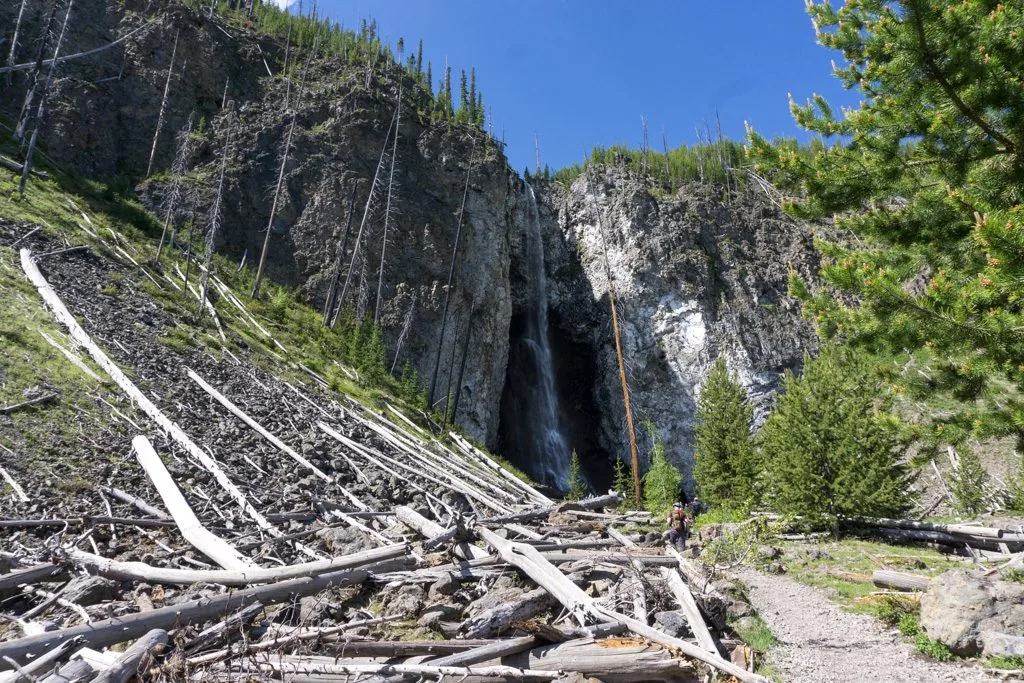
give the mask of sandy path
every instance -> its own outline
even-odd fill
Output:
[[[958,662],[941,663],[928,660],[915,652],[912,646],[903,642],[895,631],[887,629],[872,617],[848,612],[825,596],[824,592],[781,576],[763,574],[748,568],[735,575],[749,586],[751,603],[764,619],[779,642],[769,653],[768,659],[779,671],[784,683],[843,683],[857,681],[874,681],[890,683],[985,682],[1000,680],[986,674],[977,666]]]

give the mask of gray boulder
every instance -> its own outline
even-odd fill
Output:
[[[984,650],[986,654],[995,653],[1003,639],[981,636],[987,632],[1017,637],[1024,636],[1024,585],[1016,583],[975,576],[965,570],[951,570],[935,578],[921,600],[921,625],[929,637],[945,644],[956,654],[967,656],[977,655]]]

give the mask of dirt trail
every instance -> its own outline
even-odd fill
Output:
[[[920,656],[893,631],[887,629],[870,616],[850,613],[831,601],[818,589],[800,584],[783,576],[767,575],[748,569],[736,574],[750,589],[750,602],[764,619],[779,642],[769,653],[768,661],[777,668],[784,683],[841,683],[870,680],[891,683],[925,683],[953,681],[967,683],[998,681],[973,664],[932,662]]]

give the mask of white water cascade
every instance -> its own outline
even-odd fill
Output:
[[[568,445],[561,429],[548,325],[548,306],[543,244],[537,201],[532,187],[527,183],[528,209],[524,243],[528,281],[528,306],[524,332],[520,339],[520,361],[526,366],[518,369],[523,414],[519,421],[519,445],[531,466],[532,474],[545,484],[564,490],[568,487],[570,454]]]

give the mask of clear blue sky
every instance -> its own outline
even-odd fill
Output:
[[[801,103],[815,91],[826,96],[835,107],[857,103],[832,75],[830,61],[840,55],[818,45],[801,0],[318,0],[319,11],[352,28],[364,17],[377,18],[381,35],[393,45],[401,35],[408,51],[424,40],[424,59],[432,62],[435,82],[442,76],[446,57],[457,80],[459,68],[476,67],[479,88],[493,117],[495,137],[506,140],[510,164],[517,170],[534,167],[534,132],[539,138],[541,163],[554,170],[577,161],[595,145],[627,144],[638,148],[641,141],[641,115],[647,115],[651,147],[661,149],[663,129],[670,147],[696,141],[695,127],[707,120],[713,129],[717,110],[726,136],[742,140],[745,119],[764,135],[799,135],[787,108],[789,91]],[[303,0],[307,12],[314,0]]]

